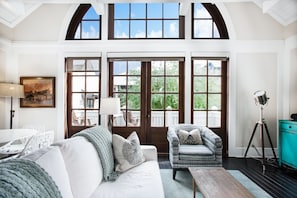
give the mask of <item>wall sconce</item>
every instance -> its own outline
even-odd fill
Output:
[[[24,98],[24,87],[23,85],[8,83],[0,83],[0,97],[9,97],[11,98],[11,102],[10,119],[10,129],[12,129],[13,121],[13,119],[15,111],[13,109],[13,98]]]

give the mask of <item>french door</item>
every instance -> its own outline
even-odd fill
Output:
[[[161,58],[156,59],[109,59],[109,77],[110,81],[109,92],[111,97],[119,97],[121,102],[121,107],[122,113],[118,115],[114,115],[113,128],[112,132],[127,137],[132,131],[136,131],[142,144],[152,144],[157,146],[159,153],[168,153],[167,132],[167,126],[179,123],[184,121],[184,63],[183,59],[177,58]]]
[[[192,100],[192,123],[197,124],[195,125],[205,126],[209,128],[222,138],[223,144],[223,156],[227,156],[228,148],[227,121],[227,67],[228,63],[226,58],[200,58],[192,58]]]
[[[70,137],[74,134],[86,128],[96,125],[100,124],[99,109],[99,101],[101,93],[100,91],[101,83],[101,69],[100,58],[67,58],[66,62],[67,96],[67,124],[68,132],[67,137]]]

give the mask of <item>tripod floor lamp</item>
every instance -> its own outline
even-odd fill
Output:
[[[12,129],[13,123],[13,119],[15,111],[13,109],[13,98],[24,98],[24,89],[23,85],[8,83],[0,83],[0,97],[10,97],[11,106],[10,115],[10,129]]]
[[[274,149],[268,129],[267,125],[263,117],[263,110],[269,99],[266,95],[266,92],[264,91],[256,91],[254,94],[255,102],[260,105],[260,118],[258,122],[256,123],[252,134],[249,141],[248,146],[244,155],[245,159],[247,155],[247,154],[254,136],[258,126],[260,126],[260,135],[262,150],[262,168],[264,174],[265,172],[265,164],[264,139],[264,127],[272,150],[273,152],[274,157],[276,160],[276,155]]]

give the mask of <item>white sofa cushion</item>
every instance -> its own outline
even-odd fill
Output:
[[[69,139],[53,144],[59,147],[63,156],[69,176],[72,191],[74,198],[85,198],[90,197],[97,187],[101,182],[103,178],[103,172],[99,156],[94,146],[87,140],[83,137],[74,137]]]
[[[61,153],[58,147],[48,147],[46,148],[40,149],[28,155],[23,157],[24,158],[34,161],[42,167],[52,178],[55,182],[60,191],[63,198],[73,198],[73,197],[69,180],[68,173],[67,173],[63,158]]]
[[[98,187],[91,197],[92,198],[140,198],[138,197],[147,198],[164,198],[163,184],[161,178],[158,163],[155,161],[146,161],[140,165],[133,168],[121,174],[117,180],[113,182],[102,182]]]

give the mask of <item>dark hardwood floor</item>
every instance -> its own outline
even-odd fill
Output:
[[[268,193],[273,197],[278,198],[297,198],[297,170],[287,167],[278,167],[277,163],[271,160],[271,161],[266,162],[265,173],[263,174],[262,164],[260,160],[252,158],[246,158],[248,159],[240,158],[223,158],[223,164],[224,168],[228,170],[238,170],[240,171]],[[161,157],[163,158],[159,158],[159,164],[160,168],[171,168],[170,164],[167,158]]]

